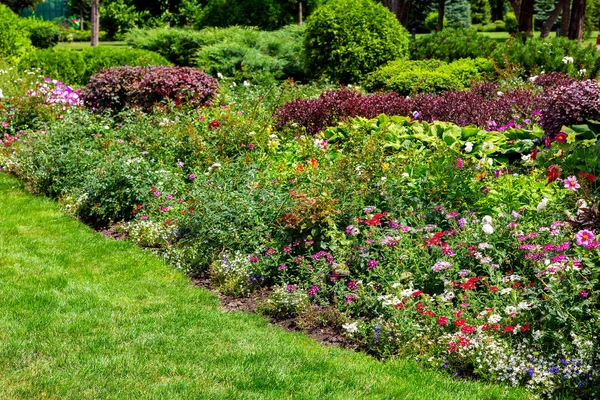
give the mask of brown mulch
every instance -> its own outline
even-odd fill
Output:
[[[300,327],[298,317],[279,320],[272,318],[270,319],[271,323],[275,324],[289,331],[303,332],[321,344],[332,346],[348,347],[353,348],[342,335],[338,327],[332,325],[324,326],[319,326],[308,329]],[[230,296],[224,295],[212,289],[209,278],[203,277],[194,277],[192,280],[196,286],[209,290],[219,297],[222,309],[228,311],[242,311],[254,313],[256,311],[258,303],[267,299],[272,290],[268,288],[262,288],[248,297],[238,298]]]

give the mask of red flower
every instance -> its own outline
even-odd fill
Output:
[[[536,159],[539,152],[539,150],[537,149],[533,149],[535,150],[532,150],[530,157],[531,160],[535,160]]]
[[[311,158],[310,162],[312,166],[312,167],[317,168],[318,166],[318,162],[315,158]]]
[[[472,290],[476,289],[476,286],[474,282],[470,280],[469,281],[460,285],[460,288],[466,291],[468,290]]]
[[[457,327],[462,326],[467,322],[463,319],[457,319],[454,323],[454,325]]]
[[[438,326],[442,326],[447,325],[448,321],[448,318],[445,316],[440,316],[437,320],[437,322]]]
[[[486,330],[490,329],[490,325],[488,324],[483,324],[482,327],[482,331],[486,331]]]
[[[463,347],[468,346],[466,345],[470,344],[470,340],[468,338],[464,337],[459,337],[459,344]]]
[[[423,294],[423,292],[419,290],[415,290],[417,291],[413,291],[411,295],[413,297],[417,297]]]
[[[504,327],[503,332],[514,332],[515,328],[512,326],[508,326],[508,325]]]
[[[393,307],[396,309],[404,309],[405,307],[405,305],[401,302],[397,304]]]
[[[215,129],[220,127],[221,125],[220,121],[216,120],[218,119],[213,119],[209,124],[209,128],[211,129]]]
[[[171,221],[169,220],[167,220],[163,223],[166,225],[170,225],[171,223]]]
[[[498,290],[499,290],[497,286],[492,286],[488,289],[492,292],[498,292]]]
[[[560,143],[565,143],[567,139],[567,135],[565,133],[561,132],[560,133],[556,135],[554,140]]]
[[[554,164],[550,166],[549,165],[547,174],[548,184],[552,183],[554,181],[559,178],[562,172],[562,170],[560,166],[556,164]]]
[[[527,332],[529,329],[530,331],[531,325],[528,323],[527,323],[522,326],[521,327],[520,329],[522,333]]]
[[[476,329],[474,326],[473,326],[466,325],[462,326],[460,330],[462,333],[469,334],[474,333]]]
[[[590,173],[586,175],[586,180],[589,182],[594,182],[596,180],[596,176]]]
[[[435,313],[431,312],[433,311],[427,310],[422,314],[429,316],[430,317],[435,317]]]

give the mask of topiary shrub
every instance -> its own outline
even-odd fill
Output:
[[[53,47],[58,43],[61,35],[61,32],[57,25],[51,22],[32,18],[25,19],[25,26],[29,34],[30,39],[33,46],[43,49]]]
[[[66,49],[47,49],[34,51],[21,58],[18,66],[21,71],[33,68],[40,68],[42,73],[49,77],[59,80],[69,85],[85,85],[93,74],[103,69],[113,66],[122,66],[126,65],[133,66],[166,65],[170,64],[166,59],[158,54],[149,51],[103,47],[85,48],[81,51],[73,51]]]
[[[305,33],[304,48],[308,70],[317,75],[325,75],[331,79],[345,83],[352,83],[360,81],[367,74],[389,61],[406,57],[408,44],[408,32],[400,24],[394,15],[382,5],[376,3],[372,0],[332,0],[325,5],[317,9],[308,20]]]
[[[490,76],[493,72],[493,64],[485,59],[480,58],[476,59],[461,59],[449,64],[438,60],[412,61],[399,60],[390,63],[370,74],[363,84],[366,89],[372,91],[382,90],[387,91],[393,91],[401,95],[413,95],[419,93],[440,93],[451,90],[463,90],[469,87],[472,82],[480,81],[486,76]]]
[[[14,12],[10,10],[7,6],[0,4],[0,58],[18,57],[27,51],[28,48],[31,44],[28,33],[24,28],[23,20],[18,17]]]
[[[94,110],[103,110],[108,109],[119,110],[128,105],[150,109],[156,104],[166,100],[172,101],[177,105],[188,105],[194,107],[209,105],[216,93],[218,85],[215,79],[198,69],[186,67],[152,66],[146,67],[114,67],[106,69],[92,76],[89,83],[82,92],[82,98],[85,104]]]
[[[477,34],[476,29],[453,29],[449,28],[441,31],[432,33],[418,38],[410,43],[410,51],[411,59],[419,60],[432,59],[437,59],[449,62],[463,58],[473,58],[482,57],[487,58],[495,50],[498,45],[496,41],[486,36]]]
[[[512,34],[512,33],[516,33],[518,30],[518,22],[516,16],[514,12],[510,12],[506,14],[505,15],[503,20],[504,22],[506,31]]]

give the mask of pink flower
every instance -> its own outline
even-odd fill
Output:
[[[375,260],[369,260],[367,264],[368,268],[371,270],[373,270],[377,264],[377,261]]]
[[[354,300],[357,296],[356,294],[353,294],[345,296],[347,304],[348,303],[350,303],[354,301]]]
[[[320,290],[319,286],[313,286],[309,288],[307,292],[309,296],[313,296]]]
[[[348,289],[352,290],[353,291],[357,289],[358,289],[358,285],[356,281],[349,281],[347,284]]]
[[[585,230],[579,230],[575,235],[575,240],[577,245],[582,246],[587,246],[592,243],[593,240],[594,242],[595,236],[593,231]]]
[[[458,168],[462,168],[464,164],[463,160],[460,158],[456,158],[455,162],[455,166]]]
[[[194,174],[190,174],[189,176],[188,174],[188,179],[192,180],[196,178],[197,176]]]
[[[437,319],[437,324],[440,326],[446,325],[448,322],[448,318],[446,316],[442,316]]]
[[[580,185],[579,185],[576,177],[574,176],[569,176],[568,178],[563,181],[564,185],[565,188],[568,189],[572,190],[576,190],[580,188]]]

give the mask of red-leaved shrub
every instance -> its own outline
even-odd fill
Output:
[[[183,104],[194,107],[209,105],[217,91],[218,85],[216,80],[202,71],[194,68],[186,67],[157,66],[141,67],[125,67],[108,68],[92,76],[88,84],[82,91],[82,97],[85,104],[94,110],[119,109],[129,105],[150,109],[152,106],[165,100],[173,101],[177,105]]]

